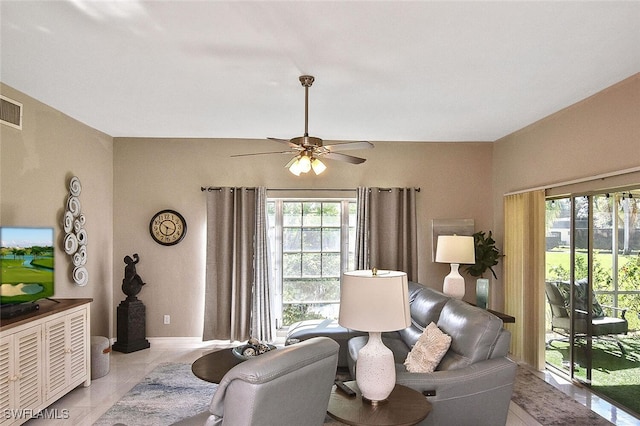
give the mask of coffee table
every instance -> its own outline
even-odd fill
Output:
[[[355,397],[348,397],[334,386],[331,393],[328,408],[328,413],[331,418],[350,425],[362,426],[366,425],[377,426],[383,425],[388,426],[408,426],[417,424],[426,418],[432,407],[426,398],[419,392],[402,385],[396,385],[388,398],[388,402],[375,406],[363,401],[361,393],[355,381],[344,382],[357,393]]]
[[[232,348],[220,350],[206,354],[196,360],[192,365],[192,371],[195,376],[203,380],[214,383],[219,383],[227,372],[236,365],[237,365],[244,361],[233,355]]]

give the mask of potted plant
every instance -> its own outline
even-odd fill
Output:
[[[476,284],[476,289],[477,305],[482,308],[486,308],[487,306],[489,291],[489,280],[483,277],[487,270],[490,270],[493,276],[497,279],[493,266],[497,265],[499,259],[503,256],[495,245],[495,241],[492,237],[492,232],[488,231],[488,236],[484,231],[480,231],[473,234],[475,249],[475,264],[467,266],[466,270],[471,276],[478,277]]]

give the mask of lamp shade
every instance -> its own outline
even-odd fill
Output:
[[[459,264],[475,264],[475,253],[474,236],[458,236],[456,235],[446,236],[438,236],[436,254],[436,262],[440,263]]]
[[[376,276],[369,270],[360,270],[344,273],[342,277],[339,316],[339,324],[345,327],[361,331],[374,332],[380,332],[400,330],[411,325],[408,298],[408,286],[406,273],[397,271],[378,271]]]
[[[311,162],[311,166],[316,175],[318,175],[322,173],[322,172],[326,170],[326,165],[316,158],[313,158]]]
[[[302,155],[299,159],[298,161],[300,169],[302,173],[306,173],[310,171],[311,169],[311,162],[310,158],[306,155]]]
[[[302,171],[300,166],[300,162],[299,159],[296,159],[291,165],[289,168],[289,171],[293,174],[297,176],[299,176],[300,175]]]

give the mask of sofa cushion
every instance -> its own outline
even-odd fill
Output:
[[[437,323],[439,317],[444,306],[450,298],[444,294],[414,282],[409,282],[408,287],[411,321],[411,326],[398,332],[408,346],[412,347],[421,335],[428,324],[432,322]]]
[[[451,343],[451,337],[441,331],[433,321],[425,329],[423,333],[418,339],[416,343],[409,353],[404,363],[408,372],[419,373],[430,373],[434,371],[449,348]]]
[[[437,323],[437,327],[452,338],[451,347],[438,366],[437,370],[452,370],[465,367],[474,363],[490,358],[501,334],[503,325],[502,320],[487,311],[468,304],[460,300],[451,299],[444,306],[440,317]]]

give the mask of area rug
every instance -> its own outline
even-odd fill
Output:
[[[601,416],[582,405],[542,379],[538,377],[525,367],[518,366],[512,397],[512,401],[523,409],[540,423],[545,426],[552,425],[586,425],[595,426],[612,424]]]
[[[199,379],[192,374],[190,364],[174,363],[165,363],[157,367],[143,380],[135,386],[102,416],[94,425],[103,426],[125,425],[130,426],[158,426],[169,425],[207,410],[209,403],[217,385]],[[607,420],[577,402],[523,367],[518,366],[512,400],[540,423],[544,425],[588,425],[592,426],[611,425]],[[335,426],[341,424],[327,417],[325,425]]]
[[[132,426],[153,426],[170,425],[178,421],[208,410],[208,407],[217,385],[202,380],[193,375],[190,364],[178,363],[163,363],[150,372],[146,378],[136,385],[102,416],[98,420],[94,425],[105,426],[121,425]]]

